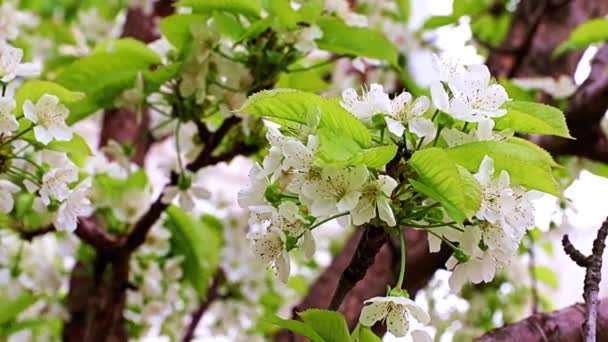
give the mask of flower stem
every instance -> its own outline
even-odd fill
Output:
[[[396,287],[398,289],[402,289],[403,281],[404,281],[406,262],[406,245],[404,236],[403,231],[402,229],[399,229],[400,243],[401,258],[400,269],[399,278]]]
[[[1,144],[0,143],[0,147],[2,147],[16,140],[34,128],[31,125],[30,127],[26,129],[14,136],[9,139]]]
[[[309,229],[312,230],[323,224],[336,218],[344,216],[349,214],[351,212],[343,212],[329,217],[311,226]]]

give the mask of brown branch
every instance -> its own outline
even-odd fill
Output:
[[[341,275],[329,306],[329,310],[337,310],[340,306],[347,293],[364,277],[368,269],[374,262],[376,255],[385,242],[387,236],[382,227],[375,227],[371,225],[355,229],[365,229],[354,254],[350,262]]]
[[[602,258],[605,247],[605,241],[608,234],[608,217],[598,231],[597,236],[593,243],[592,254],[585,256],[573,246],[569,240],[568,235],[564,235],[562,242],[566,253],[580,266],[586,269],[583,297],[585,302],[586,312],[586,317],[584,326],[585,342],[595,342],[597,330],[597,316],[599,301],[599,286],[601,279]]]
[[[208,291],[205,299],[201,302],[199,306],[192,314],[190,323],[182,339],[182,342],[190,342],[194,337],[195,330],[203,316],[212,303],[222,297],[219,292],[219,288],[224,279],[222,271],[218,269],[214,276],[211,284]]]
[[[582,304],[577,304],[551,313],[537,314],[518,322],[513,323],[491,331],[476,339],[476,342],[522,341],[529,342],[564,342],[583,341],[583,332],[581,326],[585,320],[585,311]],[[608,341],[608,299],[604,299],[599,302],[598,309],[598,330],[597,341]]]

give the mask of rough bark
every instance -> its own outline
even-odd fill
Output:
[[[577,304],[555,312],[535,315],[521,321],[493,330],[478,338],[476,342],[518,341],[525,342],[575,342],[584,341],[583,331],[581,327],[585,320],[585,309],[583,304]],[[598,306],[597,335],[597,341],[608,341],[608,299],[602,299]]]

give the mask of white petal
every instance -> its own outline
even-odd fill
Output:
[[[162,203],[167,204],[171,204],[171,203],[176,197],[179,194],[180,190],[177,186],[167,186],[164,191],[161,200]]]
[[[430,86],[430,90],[433,103],[438,110],[445,112],[449,112],[450,105],[449,104],[449,97],[443,86],[441,82],[437,82]]]
[[[357,191],[351,191],[343,196],[337,204],[337,207],[340,212],[350,211],[355,208],[359,199],[361,195],[361,193]]]
[[[386,115],[385,120],[388,130],[393,134],[400,137],[402,136],[405,130],[404,126],[401,122],[387,116]]]
[[[314,256],[316,249],[316,243],[314,238],[310,230],[307,229],[304,233],[302,239],[302,249],[304,253],[305,256],[310,259]]]
[[[181,191],[179,195],[179,204],[182,209],[188,212],[192,211],[195,207],[195,204],[193,199],[191,195],[188,191]]]
[[[492,119],[489,119],[478,122],[478,126],[476,131],[476,135],[479,141],[488,141],[492,140],[492,133],[495,123]]]
[[[389,201],[387,198],[381,198],[383,199],[378,199],[377,204],[378,211],[380,219],[387,223],[387,225],[391,227],[396,225],[396,223],[392,209],[390,206]]]
[[[409,121],[409,128],[411,132],[415,134],[419,137],[426,137],[425,141],[430,142],[435,138],[437,129],[434,124],[430,119],[426,118],[415,118]]]
[[[385,175],[382,175],[378,176],[378,181],[380,186],[380,190],[386,195],[389,196],[391,195],[393,191],[398,185],[397,181],[392,178],[392,177]]]
[[[411,332],[413,342],[432,342],[433,340],[429,334],[424,330],[415,330]]]
[[[208,199],[211,197],[211,193],[206,189],[202,187],[198,186],[193,186],[188,190],[198,199]]]
[[[290,262],[289,257],[286,251],[283,251],[275,261],[275,265],[277,272],[279,278],[281,282],[286,283],[287,283],[289,279],[290,269]]]
[[[53,138],[52,134],[46,129],[40,126],[35,126],[33,130],[34,130],[34,133],[36,140],[45,145],[47,145]]]
[[[365,305],[362,309],[359,321],[362,325],[369,327],[373,326],[376,322],[382,320],[387,314],[389,303],[387,302],[373,302],[370,304]]]
[[[375,206],[370,203],[370,204],[362,208],[357,207],[350,213],[352,220],[353,225],[361,225],[370,221],[376,216],[376,210]]]
[[[415,116],[422,116],[429,108],[431,103],[428,97],[424,96],[419,96],[414,102],[411,109],[411,114]]]
[[[72,130],[68,127],[62,127],[60,128],[53,128],[49,129],[50,133],[54,136],[56,140],[61,141],[70,141],[72,138]]]
[[[409,330],[409,318],[407,315],[405,310],[392,309],[387,315],[387,320],[386,318],[388,332],[392,333],[395,337],[402,337],[406,335]]]
[[[489,183],[494,173],[494,163],[493,159],[486,155],[482,160],[481,165],[480,163],[479,171],[478,173],[474,175],[477,180],[480,184],[485,185]]]
[[[26,100],[23,105],[23,112],[25,117],[29,120],[34,123],[37,123],[37,119],[36,108],[34,104],[29,100]]]

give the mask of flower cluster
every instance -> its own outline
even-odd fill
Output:
[[[92,213],[91,204],[87,197],[90,181],[79,179],[78,169],[65,153],[46,148],[53,141],[68,141],[72,139],[72,129],[65,124],[69,111],[56,95],[44,94],[35,102],[27,98],[21,108],[17,108],[15,99],[4,93],[0,100],[0,157],[2,161],[0,185],[2,192],[0,207],[1,213],[8,214],[14,209],[16,197],[27,197],[28,192],[33,195],[33,209],[41,213],[49,213],[56,229],[71,231],[76,229],[78,217],[87,216]],[[23,51],[5,42],[0,42],[0,72],[5,91],[8,83],[17,77],[31,75],[34,67],[22,61]],[[17,111],[22,111],[23,116],[16,117]]]

